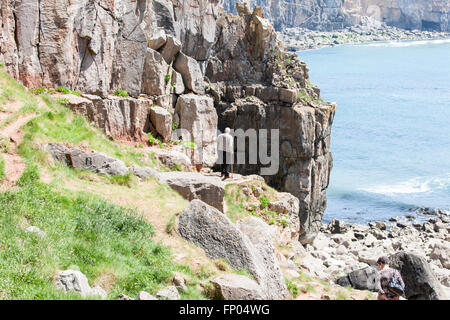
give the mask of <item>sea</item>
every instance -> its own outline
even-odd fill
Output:
[[[338,103],[331,136],[331,147],[334,163],[327,192],[327,207],[322,221],[327,223],[333,218],[352,223],[366,223],[372,221],[385,221],[392,217],[404,217],[421,222],[431,217],[422,214],[420,208],[428,210],[440,209],[450,214],[450,40],[423,40],[425,41],[378,42],[365,44],[336,46],[298,52],[300,59],[306,62],[310,70],[310,81],[321,89],[321,95],[324,100]]]

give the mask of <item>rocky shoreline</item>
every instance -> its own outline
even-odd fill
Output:
[[[287,28],[282,32],[278,33],[281,40],[285,43],[287,50],[293,52],[305,50],[315,49],[327,46],[333,46],[347,44],[370,43],[374,42],[389,41],[420,40],[437,40],[450,38],[450,33],[446,32],[411,30],[406,30],[388,26],[378,27],[369,27],[361,25],[362,26],[354,26],[337,31],[328,32],[318,31],[301,28]]]
[[[305,246],[305,252],[300,264],[311,273],[320,278],[332,281],[344,286],[351,286],[358,289],[367,289],[373,291],[377,290],[367,282],[369,275],[377,273],[376,261],[381,256],[410,255],[426,268],[426,276],[431,284],[442,297],[450,297],[450,217],[447,212],[436,210],[436,214],[422,224],[409,222],[405,219],[393,218],[388,221],[369,222],[368,225],[350,224],[334,219],[328,225],[324,224],[313,243]]]

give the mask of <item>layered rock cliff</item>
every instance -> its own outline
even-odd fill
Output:
[[[1,0],[2,25],[0,39],[0,59],[10,74],[30,88],[61,86],[82,92],[82,97],[70,102],[71,109],[84,115],[114,138],[123,140],[146,141],[145,133],[162,126],[155,123],[150,111],[155,104],[165,109],[169,115],[163,115],[165,125],[173,121],[177,127],[189,131],[196,145],[202,146],[200,156],[193,160],[212,167],[217,157],[215,145],[215,130],[228,126],[234,129],[280,129],[279,137],[268,135],[280,150],[279,171],[264,177],[268,183],[280,190],[290,192],[300,199],[300,238],[303,243],[310,242],[319,229],[326,204],[326,191],[333,159],[329,150],[331,126],[336,106],[320,100],[320,90],[310,84],[306,64],[285,51],[269,21],[263,17],[261,7],[251,12],[247,6],[238,6],[238,16],[227,14],[216,0],[140,0],[136,1],[70,0]],[[267,164],[259,158],[257,164],[235,165],[235,171],[246,174],[257,173]],[[111,95],[118,89],[125,90],[131,97],[119,98]],[[249,149],[236,149],[249,158]],[[155,130],[167,138],[166,130]]]
[[[250,7],[261,6],[265,15],[274,25],[279,32],[288,27],[300,27],[323,31],[330,31],[360,24],[368,19],[385,23],[389,26],[407,29],[442,31],[450,31],[450,2],[445,0],[330,0],[246,0]],[[235,6],[236,0],[224,0],[224,7],[230,12],[236,13]]]

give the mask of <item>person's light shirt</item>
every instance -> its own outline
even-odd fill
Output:
[[[219,135],[217,141],[218,141],[218,145],[217,147],[219,151],[233,152],[233,137],[228,133],[224,133]]]

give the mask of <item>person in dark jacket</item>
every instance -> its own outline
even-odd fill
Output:
[[[377,263],[380,269],[379,276],[377,282],[378,296],[378,300],[399,300],[399,296],[393,293],[388,289],[387,285],[392,277],[397,277],[404,291],[405,285],[399,271],[389,266],[387,257],[383,256],[378,259]]]

